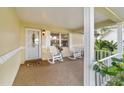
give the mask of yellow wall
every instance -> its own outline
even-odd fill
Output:
[[[0,8],[0,55],[2,55],[8,52],[8,51],[12,51],[11,50],[19,47],[20,43],[19,44],[20,34],[19,21],[16,15],[16,12],[14,8]]]
[[[42,37],[42,42],[41,51],[41,55],[43,60],[47,60],[47,45],[46,40],[47,42],[49,32],[53,32],[64,33],[68,33],[71,31],[66,29],[65,29],[52,26],[47,26],[42,24],[38,24],[29,22],[21,22],[21,46],[25,47],[25,28],[32,28],[39,29],[43,28],[46,29],[46,33],[44,37]],[[22,59],[22,61],[20,62],[24,63],[25,59],[25,50],[22,50],[22,55],[21,53]]]
[[[16,12],[15,8],[0,8],[0,56],[1,56],[7,53],[12,50],[17,48],[20,47],[20,24],[18,18],[16,14]],[[18,70],[20,63],[20,53],[18,53],[6,62],[4,64],[0,64],[0,85],[12,85],[14,79]]]
[[[82,47],[83,49],[83,43],[82,38],[83,40],[83,35],[78,32],[83,32],[83,29],[79,29],[82,31],[75,30],[77,31],[74,31],[76,33],[72,33],[74,32],[70,30],[57,27],[53,26],[47,26],[42,24],[38,24],[29,22],[21,22],[21,46],[25,47],[25,28],[34,28],[39,29],[43,28],[46,29],[46,33],[45,36],[42,37],[41,53],[42,59],[43,60],[47,60],[47,54],[48,56],[47,51],[47,49],[49,44],[47,43],[51,43],[49,41],[49,36],[50,32],[66,33],[68,33],[72,34],[72,35],[74,36],[72,36],[72,38],[70,39],[74,38],[75,42],[74,43],[72,42],[72,44],[75,44],[71,47]],[[70,49],[65,47],[63,50],[63,54],[66,56],[69,56],[70,54]],[[21,55],[22,57],[22,61],[20,62],[24,63],[25,59],[25,50],[23,50]],[[79,38],[81,39],[80,42],[76,39]],[[74,35],[73,34],[75,34],[77,35]],[[74,40],[71,40],[71,42],[72,41]],[[78,46],[73,46],[76,45]]]
[[[84,45],[83,44],[84,40],[83,42],[84,36],[85,35],[78,33],[70,33],[70,40],[71,38],[70,43],[70,47],[71,49],[76,48],[82,48],[83,50]]]

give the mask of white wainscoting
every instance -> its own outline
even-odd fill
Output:
[[[4,55],[0,56],[0,64],[3,64],[4,63],[12,57],[18,52],[22,49],[24,49],[24,47],[20,47],[18,48],[13,50]]]

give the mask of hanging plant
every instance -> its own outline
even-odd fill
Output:
[[[104,40],[96,40],[95,43],[95,49],[98,50],[107,50],[112,52],[117,49],[117,42],[110,41]]]

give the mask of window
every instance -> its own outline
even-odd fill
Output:
[[[51,39],[51,46],[56,46],[56,45],[64,47],[68,47],[69,39],[69,34],[65,34],[57,33],[51,33],[50,37]]]
[[[70,34],[61,34],[61,46],[64,47],[68,47],[69,35]]]
[[[51,46],[54,46],[59,45],[60,41],[59,43],[59,33],[51,33],[51,38],[50,36],[51,40]]]

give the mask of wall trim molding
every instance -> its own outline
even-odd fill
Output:
[[[24,47],[21,47],[17,48],[1,56],[0,57],[0,64],[3,64],[4,63],[12,57],[18,52],[22,49],[24,49]]]

